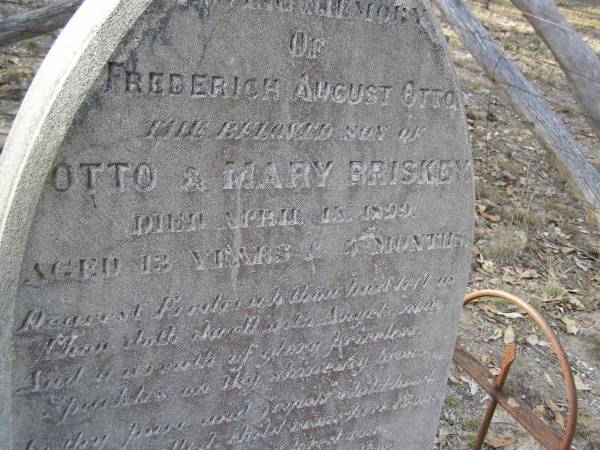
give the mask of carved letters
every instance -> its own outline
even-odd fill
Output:
[[[12,391],[15,411],[31,420],[15,432],[19,450],[121,449],[204,450],[239,448],[351,448],[387,450],[411,446],[395,430],[419,417],[418,429],[428,431],[443,397],[454,315],[466,272],[454,268],[468,260],[471,223],[451,217],[472,210],[468,194],[474,170],[463,138],[460,94],[447,71],[427,10],[420,0],[377,1],[317,0],[208,0],[196,2],[155,2],[157,11],[146,13],[110,57],[49,170],[19,281],[13,335],[16,351]],[[56,239],[57,245],[40,244],[41,240]]]

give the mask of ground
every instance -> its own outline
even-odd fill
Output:
[[[600,287],[600,228],[597,215],[576,198],[554,166],[548,153],[514,111],[498,85],[487,79],[448,25],[444,26],[463,90],[476,170],[477,220],[470,289],[499,288],[518,295],[540,311],[558,335],[567,353],[576,378],[579,407],[578,425],[573,449],[600,450],[600,302],[597,294]],[[494,372],[500,365],[504,346],[514,335],[518,345],[517,356],[506,389],[529,405],[535,412],[560,432],[567,417],[561,373],[546,340],[523,313],[501,302],[489,300],[465,309],[459,332],[459,341]],[[505,55],[513,59],[536,85],[575,136],[592,162],[600,168],[599,141],[592,133],[571,94],[566,81],[551,54],[509,0],[491,0],[489,10],[485,8],[485,0],[469,2],[475,12],[506,51]],[[454,367],[449,379],[448,393],[439,428],[437,446],[441,449],[467,449],[473,443],[488,401],[484,392],[464,373]],[[0,48],[0,148],[5,139],[23,96],[53,37],[45,36]],[[600,54],[600,5],[597,0],[565,0],[558,3],[567,18],[596,52]],[[487,442],[489,448],[534,449],[542,448],[500,408],[495,417]],[[38,5],[45,1],[0,1],[0,16]]]
[[[600,285],[600,233],[598,219],[588,207],[577,200],[555,168],[548,153],[514,111],[499,85],[491,82],[464,48],[450,27],[445,25],[444,31],[448,38],[463,90],[476,170],[477,220],[470,289],[497,288],[516,294],[541,311],[559,337],[567,353],[576,377],[579,405],[578,427],[573,449],[600,449],[600,305],[597,292]],[[567,417],[561,373],[544,337],[522,313],[504,303],[488,301],[465,309],[459,333],[459,341],[492,370],[499,368],[505,343],[514,332],[519,346],[506,390],[519,397],[560,432]],[[505,51],[505,55],[513,60],[535,84],[574,135],[588,157],[596,166],[600,166],[599,140],[595,138],[572,96],[564,76],[551,54],[509,0],[491,0],[488,11],[484,1],[469,3]],[[439,447],[453,449],[471,448],[487,404],[486,395],[463,373],[454,368],[448,384],[448,394],[438,434]],[[566,17],[596,52],[600,54],[600,4],[595,0],[568,0],[558,4]],[[487,442],[498,448],[514,449],[541,448],[505,412],[497,413]]]

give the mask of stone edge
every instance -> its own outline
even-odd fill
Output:
[[[59,148],[78,109],[109,58],[116,49],[121,39],[144,11],[155,0],[86,0],[61,34],[46,57],[25,97],[8,137],[4,150],[0,156],[0,259],[2,265],[0,269],[0,369],[0,439],[9,449],[13,448],[12,430],[11,353],[10,340],[13,324],[11,317],[20,269],[30,225],[46,179]],[[450,51],[432,10],[430,0],[421,0],[433,22],[426,29],[431,39],[444,50],[444,64],[448,70],[450,81],[459,89],[457,74],[450,57]],[[462,132],[469,149],[469,140],[465,122]],[[461,95],[460,107],[464,116],[464,108]],[[475,199],[473,182],[471,198]]]
[[[14,445],[12,427],[11,361],[14,356],[11,352],[10,339],[12,333],[14,304],[21,264],[31,223],[46,179],[62,142],[75,115],[93,84],[123,37],[153,0],[87,0],[69,22],[52,47],[37,73],[17,115],[0,158],[0,411],[0,440],[3,448],[12,449]]]
[[[423,5],[431,19],[424,27],[434,47],[437,46],[442,50],[442,57],[444,68],[448,76],[448,82],[455,87],[460,94],[459,96],[460,114],[465,118],[461,121],[462,127],[456,132],[461,134],[466,145],[467,155],[470,160],[473,171],[473,176],[470,186],[470,190],[469,194],[472,201],[473,207],[472,215],[473,219],[467,235],[468,241],[468,245],[466,249],[467,256],[463,265],[457,265],[457,269],[465,276],[464,282],[465,294],[467,289],[470,277],[472,253],[476,217],[475,212],[475,181],[474,164],[471,144],[468,131],[463,99],[462,91],[455,65],[452,60],[450,48],[442,29],[441,24],[437,19],[437,15],[432,6],[432,0],[421,0]],[[452,365],[452,355],[458,335],[458,328],[463,306],[462,297],[457,304],[450,306],[456,308],[457,320],[453,335],[448,337],[452,343],[451,352],[448,356],[447,365],[445,369],[445,380],[448,376]],[[430,438],[429,442],[434,442],[438,427],[437,424],[433,430],[433,434]],[[445,394],[438,405],[439,415],[441,415]],[[436,421],[439,425],[439,416]],[[446,394],[446,388],[442,393]]]

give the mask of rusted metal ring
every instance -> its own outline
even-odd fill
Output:
[[[464,306],[482,297],[494,297],[503,299],[513,304],[526,311],[531,319],[540,327],[551,346],[557,358],[562,372],[565,385],[568,405],[568,414],[566,427],[558,450],[566,450],[570,449],[575,431],[577,418],[577,398],[575,384],[568,358],[556,335],[552,330],[550,326],[539,312],[525,301],[509,293],[500,290],[490,289],[476,291],[465,296]]]

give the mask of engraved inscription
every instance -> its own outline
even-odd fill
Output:
[[[217,140],[226,140],[230,139],[235,140],[281,140],[314,141],[324,141],[330,138],[333,132],[333,126],[329,123],[305,123],[301,122],[291,123],[249,122],[236,122],[230,121],[223,124],[216,137]]]
[[[141,236],[149,234],[178,233],[183,233],[196,232],[204,228],[203,214],[198,212],[191,213],[161,214],[138,215],[133,218],[133,228],[132,235]]]
[[[425,160],[385,161],[381,160],[373,161],[350,161],[348,184],[351,186],[408,185],[448,184],[452,183],[469,182],[472,175],[472,168],[469,160],[437,160]]]
[[[243,77],[236,75],[230,75],[198,73],[170,73],[166,71],[144,73],[133,70],[129,70],[121,63],[109,62],[107,66],[106,92],[113,94],[120,94],[158,96],[185,96],[198,99],[225,99],[279,101],[281,84],[279,78],[262,77]]]
[[[292,33],[290,41],[290,50],[291,56],[296,58],[305,57],[313,59],[320,58],[322,49],[325,45],[324,39],[317,37],[311,37],[306,31],[297,30]]]
[[[304,73],[300,75],[295,87],[294,94],[297,99],[311,103],[314,102],[356,105],[362,104],[367,105],[380,105],[384,106],[389,104],[393,86],[379,84],[349,83],[317,79],[312,75]]]
[[[109,162],[80,163],[76,167],[64,162],[55,166],[52,172],[52,186],[58,192],[65,192],[77,189],[92,193],[101,188],[115,192],[121,193],[134,191],[143,192],[151,192],[157,185],[157,172],[149,163]]]
[[[227,162],[223,177],[223,190],[230,190],[236,189],[245,190],[280,189],[307,188],[315,186],[321,188],[326,188],[328,177],[334,165],[334,161],[292,161],[286,166],[278,166],[273,162],[267,162],[263,164],[258,164],[254,162],[247,162],[240,166],[234,162]]]
[[[60,120],[63,98],[74,98],[70,92],[53,93],[57,106],[51,126],[65,135],[43,175],[43,190],[28,231],[22,266],[15,269],[14,324],[10,334],[10,390],[15,450],[208,450],[241,448],[390,450],[400,448],[431,448],[444,391],[470,255],[473,171],[459,93],[440,35],[423,0],[205,0],[152,2],[126,31],[120,5],[105,23],[92,26],[90,49],[105,44],[106,55],[90,69],[73,62],[74,73],[98,74],[93,81],[65,74],[58,88],[91,82],[90,90],[76,96],[82,103],[65,124]],[[98,43],[95,37],[114,29],[114,35]],[[132,11],[144,2],[130,0]]]
[[[177,121],[174,119],[169,120],[153,120],[146,125],[145,137],[151,139],[163,139],[184,138],[195,139],[204,137],[208,126],[208,121],[198,119]]]

